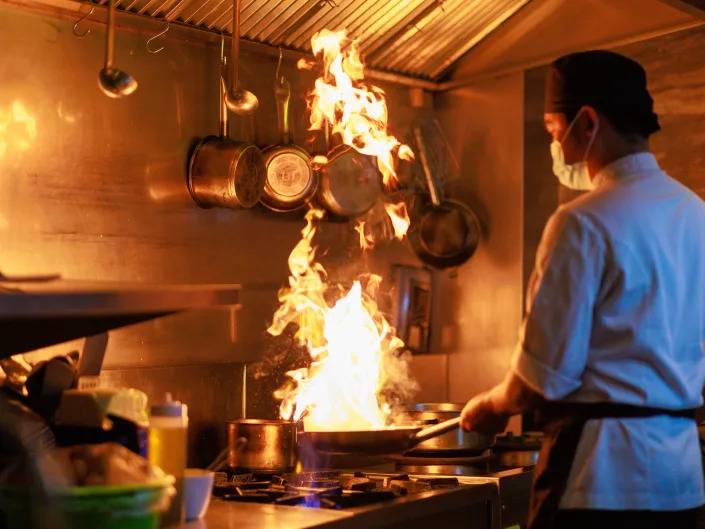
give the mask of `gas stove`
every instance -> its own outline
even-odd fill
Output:
[[[458,477],[411,477],[407,474],[385,475],[356,471],[315,471],[311,472],[287,473],[277,475],[237,474],[229,476],[225,473],[217,473],[213,492],[227,501],[262,503],[317,508],[340,509],[359,507],[422,493],[461,487]]]
[[[217,527],[229,527],[228,523],[237,521],[244,528],[270,526],[285,529],[319,528],[324,529],[409,529],[434,527],[472,529],[503,529],[524,523],[532,472],[528,469],[492,469],[487,458],[476,458],[463,464],[434,466],[427,460],[395,461],[388,459],[377,465],[362,468],[318,469],[294,473],[270,474],[236,474],[221,472],[216,474],[213,500],[206,522],[210,528],[209,517],[217,518]],[[441,469],[451,471],[446,474],[432,473]],[[461,463],[458,458],[451,463]]]

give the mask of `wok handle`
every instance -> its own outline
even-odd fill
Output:
[[[455,418],[451,419],[423,429],[414,435],[411,440],[411,445],[413,446],[427,440],[459,428],[461,419],[459,416]]]

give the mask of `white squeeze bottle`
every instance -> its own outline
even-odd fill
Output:
[[[170,393],[166,393],[164,402],[152,405],[150,411],[148,442],[148,459],[152,464],[160,467],[165,473],[173,475],[176,479],[175,483],[176,493],[172,499],[171,508],[162,515],[162,526],[175,524],[183,522],[185,518],[184,503],[184,477],[187,460],[187,435],[188,425],[187,406],[178,401],[173,401]]]

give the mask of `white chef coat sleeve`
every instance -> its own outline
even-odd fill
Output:
[[[512,370],[529,387],[550,400],[561,399],[580,387],[582,374],[586,364],[591,333],[594,305],[604,268],[605,252],[605,239],[600,229],[595,226],[587,216],[576,211],[560,208],[548,221],[538,248],[535,266],[527,291],[527,312],[520,334],[520,338],[512,362]]]

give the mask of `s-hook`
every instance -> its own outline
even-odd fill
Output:
[[[82,38],[89,34],[91,31],[90,29],[86,29],[84,32],[80,33],[78,31],[78,25],[82,22],[89,16],[93,13],[94,9],[94,5],[91,5],[90,10],[86,13],[82,15],[79,19],[73,26],[73,33],[77,38]],[[80,6],[79,9],[80,11]]]
[[[278,48],[279,52],[278,61],[276,70],[275,75],[275,80],[277,85],[281,85],[283,84],[283,80],[281,76],[280,77],[280,72],[282,61],[282,49],[280,45]]]
[[[164,45],[154,51],[151,46],[151,45],[154,40],[165,35],[169,30],[170,25],[169,21],[165,21],[165,26],[163,30],[149,39],[148,38],[147,45],[147,49],[150,53],[155,54],[160,52],[164,49]]]
[[[221,69],[224,69],[227,65],[227,61],[225,51],[225,39],[224,34],[221,30],[220,37],[220,63]]]

